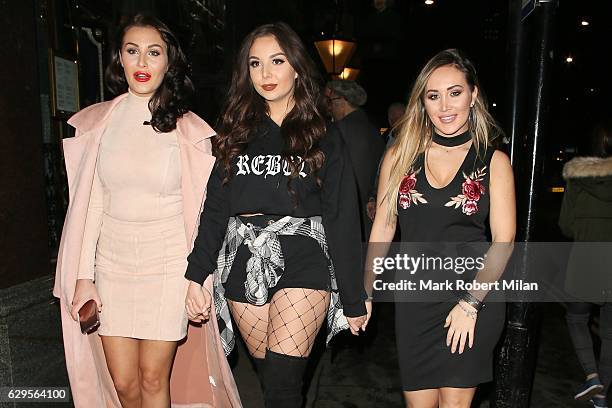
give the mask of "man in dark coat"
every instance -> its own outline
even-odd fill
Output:
[[[364,89],[354,81],[340,80],[334,80],[327,84],[326,94],[329,102],[330,111],[347,147],[352,163],[359,194],[362,235],[363,243],[368,241],[372,223],[368,217],[366,211],[370,190],[373,184],[377,171],[378,164],[384,150],[384,144],[380,133],[372,124],[363,110],[359,108],[367,101],[367,95]]]

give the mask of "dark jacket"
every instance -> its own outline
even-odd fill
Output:
[[[589,242],[594,244],[576,246],[572,252],[569,262],[566,283],[566,288],[569,293],[583,300],[598,303],[612,300],[612,252],[605,249],[612,247],[612,224],[612,158],[578,157],[567,163],[563,170],[563,176],[567,183],[562,205],[559,222],[563,234],[571,238],[576,242]]]
[[[350,156],[358,189],[362,229],[362,239],[365,243],[369,238],[369,233],[371,226],[371,222],[367,216],[366,212],[366,208],[370,192],[376,176],[379,161],[384,151],[384,144],[381,136],[379,132],[371,123],[363,110],[357,109],[335,123],[339,129]]]

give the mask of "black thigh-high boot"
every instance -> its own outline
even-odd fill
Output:
[[[265,358],[257,358],[253,357],[253,359],[257,375],[261,386],[263,391],[264,384],[265,362]]]
[[[307,357],[300,357],[281,354],[268,350],[266,350],[265,360],[264,389],[265,408],[301,408],[303,399],[302,392],[303,376],[307,361]]]

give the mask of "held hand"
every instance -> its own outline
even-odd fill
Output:
[[[75,292],[73,297],[71,311],[70,310],[71,316],[75,321],[79,321],[78,313],[81,308],[85,303],[91,299],[95,301],[98,307],[98,312],[101,312],[102,305],[101,300],[98,295],[95,285],[91,279],[78,279],[76,283]]]
[[[365,301],[366,311],[366,319],[362,326],[361,325],[361,330],[365,331],[366,329],[372,314],[372,309],[373,307],[372,302],[371,300],[367,300]]]
[[[190,320],[194,322],[203,322],[209,319],[212,300],[212,297],[207,289],[195,282],[191,281],[190,280],[185,301],[185,306],[188,318]]]
[[[369,201],[367,204],[366,210],[367,214],[371,221],[375,221],[374,220],[376,213],[376,201]]]
[[[470,305],[461,300],[449,313],[445,322],[444,328],[448,328],[448,331],[446,341],[446,345],[451,347],[451,353],[455,353],[458,348],[459,354],[463,353],[466,342],[469,338],[469,348],[473,347],[475,327],[477,317],[476,310]]]
[[[350,330],[353,335],[358,335],[360,330],[363,326],[366,321],[367,315],[361,315],[363,316],[353,317],[346,317],[349,325]]]

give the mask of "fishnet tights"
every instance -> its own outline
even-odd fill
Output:
[[[229,301],[230,308],[234,319],[251,355],[256,358],[264,358],[266,349],[282,354],[301,357],[306,357],[310,354],[315,338],[325,319],[330,299],[329,292],[322,290],[317,290],[301,288],[285,288],[275,293],[269,304],[258,306],[247,303]]]

